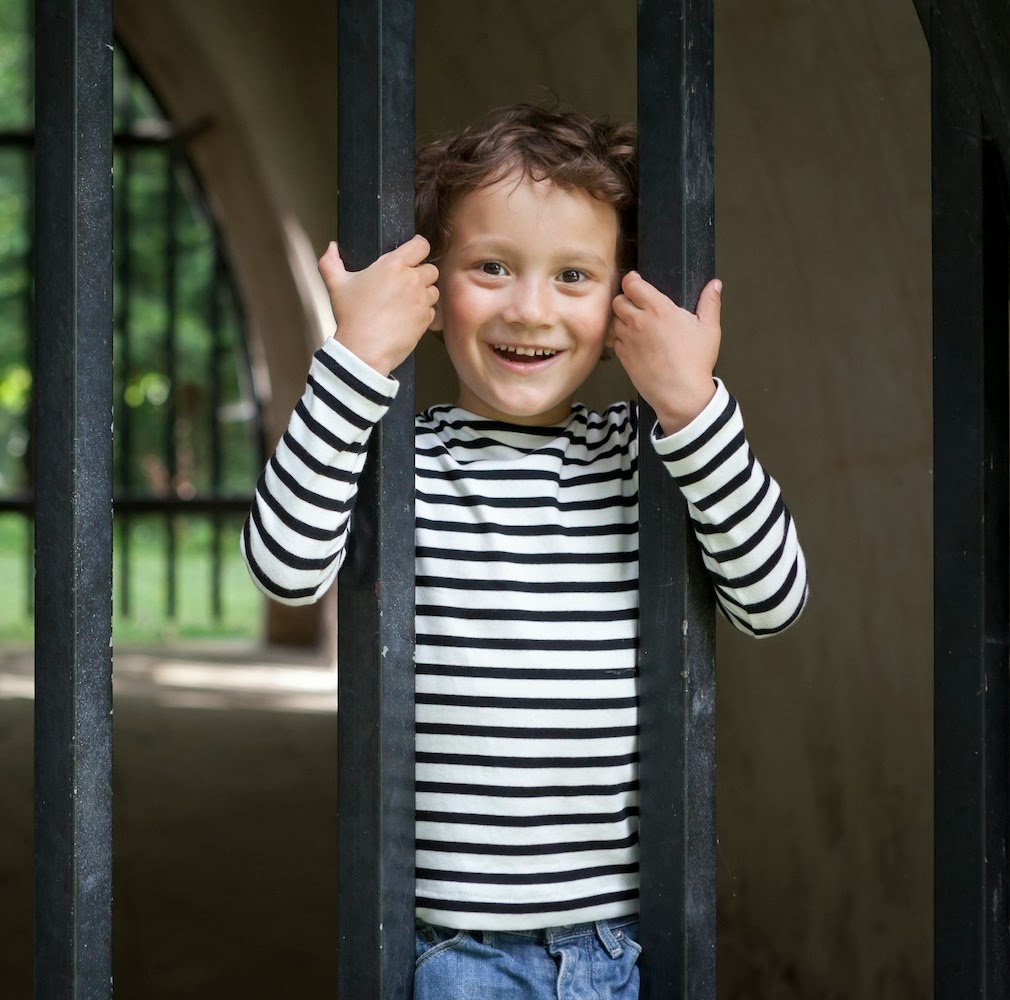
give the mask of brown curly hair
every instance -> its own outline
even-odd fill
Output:
[[[548,180],[562,188],[582,190],[614,207],[619,217],[618,265],[622,270],[634,265],[636,240],[637,170],[636,130],[632,124],[612,124],[580,114],[552,111],[528,103],[498,108],[457,135],[433,142],[418,150],[415,166],[415,228],[432,244],[431,259],[436,261],[444,254],[451,235],[451,211],[462,195],[499,181],[517,169],[535,181]]]

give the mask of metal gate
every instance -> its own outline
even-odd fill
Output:
[[[938,998],[975,997],[996,1000],[1010,995],[1010,907],[1008,903],[1008,801],[1010,794],[1010,692],[1007,675],[1010,620],[1010,440],[1008,380],[1008,242],[1010,238],[1010,8],[1004,3],[982,3],[977,0],[934,0],[924,20],[932,55],[934,426],[934,829],[935,994]]]
[[[338,750],[339,932],[340,966],[341,997],[409,997],[413,970],[414,820],[413,696],[414,554],[413,364],[409,360],[396,374],[402,389],[371,438],[368,464],[360,482],[355,533],[340,577],[339,703],[356,707],[340,717]],[[640,844],[642,995],[647,998],[715,997],[714,638],[713,599],[682,501],[652,448],[641,446]],[[713,270],[713,0],[640,0],[638,5],[639,127],[639,270],[676,301],[693,303]],[[339,19],[339,242],[356,261],[370,261],[413,234],[413,4],[395,0],[343,0]],[[646,436],[654,420],[647,412],[639,424]]]
[[[37,270],[38,446],[36,545],[36,841],[35,996],[42,998],[111,996],[111,415],[112,411],[111,0],[37,0]],[[936,996],[1004,997],[1007,993],[1008,557],[1007,169],[1010,159],[1010,20],[1006,6],[977,0],[916,0],[933,50],[936,603]],[[376,518],[360,526],[341,584],[341,613],[355,624],[342,629],[340,699],[359,708],[340,719],[340,909],[356,916],[341,923],[341,992],[345,998],[409,996],[413,926],[413,628],[412,393],[404,390],[376,436],[362,491]],[[641,487],[642,534],[641,791],[643,997],[707,1000],[715,996],[714,689],[711,603],[681,506],[644,447]],[[692,302],[712,268],[712,0],[639,0],[640,267],[648,278],[679,300]],[[413,5],[403,0],[343,0],[340,11],[340,237],[358,260],[370,259],[412,233]],[[413,376],[407,366],[397,374],[408,390]],[[675,588],[649,586],[656,579],[680,581]]]
[[[37,179],[39,367],[39,451],[47,456],[37,483],[36,918],[36,996],[108,996],[111,989],[111,215],[111,6],[108,0],[37,0],[37,61],[39,117]],[[340,992],[349,998],[409,995],[413,925],[413,587],[413,463],[412,392],[403,392],[376,436],[362,491],[376,513],[373,524],[360,524],[341,588],[341,613],[356,626],[342,629],[340,699],[360,709],[342,716],[340,735],[340,909],[355,905],[358,920],[340,922],[340,952],[356,959],[341,963]],[[715,949],[712,605],[683,511],[650,449],[643,449],[642,490],[643,584],[663,599],[643,608],[642,866],[646,996],[714,996]],[[692,302],[712,268],[712,1],[640,2],[641,270],[666,292]],[[340,6],[340,238],[358,260],[370,259],[412,233],[413,5],[399,0],[346,0]],[[648,586],[659,578],[681,581],[677,588]],[[397,373],[409,387],[410,369]]]

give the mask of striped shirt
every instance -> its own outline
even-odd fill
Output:
[[[563,425],[532,427],[493,422],[453,406],[435,406],[416,418],[416,905],[419,918],[460,929],[530,929],[633,914],[638,908],[638,724],[637,701],[638,587],[637,406],[620,402],[597,414],[576,403]],[[291,604],[315,600],[331,585],[342,561],[351,508],[371,429],[389,406],[398,388],[331,339],[315,354],[304,395],[258,485],[241,546],[254,581],[271,597]],[[685,496],[720,607],[736,626],[756,636],[781,631],[798,616],[806,600],[806,571],[793,524],[776,484],[763,470],[746,443],[738,405],[719,382],[714,399],[688,427],[671,436],[650,439]]]

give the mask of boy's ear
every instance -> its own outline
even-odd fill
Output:
[[[444,324],[441,306],[441,302],[439,301],[434,304],[434,317],[432,322],[427,329],[431,332],[440,333],[443,331]]]
[[[613,323],[613,315],[611,314],[610,321],[606,330],[601,360],[610,360],[613,356],[613,350],[615,339],[615,335]]]

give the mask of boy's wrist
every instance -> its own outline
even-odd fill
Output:
[[[381,395],[388,395],[390,400],[397,395],[399,384],[393,375],[384,375],[335,337],[334,335],[326,340],[320,349],[331,357],[346,372]]]
[[[378,374],[385,378],[389,378],[396,364],[392,363],[386,352],[379,349],[378,338],[370,338],[366,339],[355,335],[352,331],[338,327],[333,334],[333,339]]]
[[[715,396],[717,388],[715,381],[710,378],[706,385],[693,388],[690,392],[679,394],[677,401],[666,402],[654,408],[658,424],[664,436],[669,436],[677,433],[692,423],[704,410]]]

